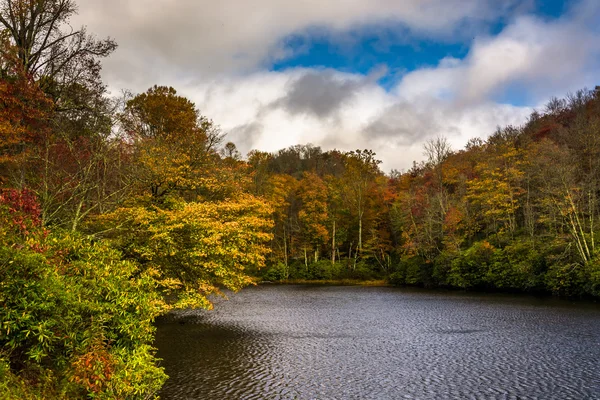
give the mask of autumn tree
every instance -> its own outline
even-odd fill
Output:
[[[116,44],[112,39],[98,40],[87,33],[85,26],[73,31],[68,21],[77,13],[77,6],[73,0],[3,0],[0,4],[0,22],[9,34],[11,42],[16,46],[18,58],[25,72],[41,83],[42,90],[51,95],[61,108],[68,109],[73,107],[73,96],[66,95],[78,85],[89,89],[101,87],[99,58],[106,57],[115,50]]]
[[[431,169],[431,182],[428,184],[431,189],[431,198],[430,207],[428,211],[431,215],[430,221],[432,229],[439,231],[433,233],[441,243],[444,239],[444,223],[448,206],[448,194],[444,184],[444,163],[451,154],[451,147],[448,141],[445,137],[440,136],[434,139],[429,139],[424,145],[424,154],[427,158],[428,167]]]
[[[327,224],[329,220],[327,202],[328,196],[327,187],[320,177],[314,173],[308,172],[304,172],[303,177],[300,181],[298,187],[298,195],[301,205],[298,214],[298,219],[303,238],[304,256],[306,265],[308,264],[307,247],[310,247],[314,255],[314,261],[317,262],[321,251],[327,243],[329,239],[329,233]]]
[[[343,181],[344,186],[347,190],[347,200],[351,206],[355,214],[358,226],[357,238],[355,254],[362,252],[363,242],[363,226],[365,214],[367,210],[368,192],[369,187],[372,183],[375,176],[380,173],[378,165],[382,162],[374,157],[377,155],[371,150],[358,150],[345,153],[345,171]]]
[[[0,183],[6,184],[9,179],[22,184],[22,176],[17,167],[31,155],[31,147],[33,143],[40,142],[49,131],[50,119],[52,114],[53,104],[40,89],[34,79],[22,68],[17,59],[17,48],[11,44],[6,38],[0,38],[0,45],[3,50],[0,71],[1,76],[0,83]]]
[[[377,175],[369,189],[368,196],[368,206],[370,221],[371,221],[364,247],[363,257],[368,260],[375,260],[377,266],[386,272],[390,270],[392,261],[391,253],[393,249],[392,241],[391,222],[390,211],[393,203],[397,196],[395,189],[389,178],[383,175]]]
[[[340,248],[347,239],[352,223],[350,220],[350,214],[345,196],[345,191],[342,179],[332,174],[325,176],[325,182],[327,186],[328,199],[327,200],[328,214],[330,219],[329,224],[331,228],[331,261],[332,265],[341,260],[341,255]]]
[[[578,181],[576,168],[574,164],[574,158],[567,150],[547,141],[543,141],[531,147],[531,154],[537,164],[536,179],[539,184],[541,195],[538,199],[539,206],[543,212],[540,216],[540,221],[553,231],[554,235],[559,235],[563,230],[569,233],[575,246],[581,264],[588,264],[595,255],[595,230],[594,221],[596,217],[594,207],[595,199],[585,189],[583,182]]]
[[[519,198],[524,192],[521,185],[523,176],[521,155],[511,142],[505,142],[496,146],[494,150],[496,154],[489,156],[486,162],[478,165],[475,169],[479,176],[469,181],[467,199],[481,207],[482,214],[484,223],[491,224],[491,232],[500,233],[506,231],[513,236],[517,228],[517,212],[520,207]]]
[[[294,237],[298,231],[297,226],[295,212],[293,205],[295,202],[295,196],[297,189],[298,181],[290,175],[275,174],[269,179],[268,188],[264,196],[271,206],[273,210],[274,228],[274,246],[273,253],[283,261],[285,269],[284,274],[286,280],[289,275],[289,256],[293,250],[292,245],[294,241]]]
[[[95,236],[105,238],[124,253],[125,257],[142,265],[145,271],[155,274],[163,290],[177,294],[179,307],[210,307],[207,296],[224,288],[237,290],[250,283],[248,269],[256,270],[263,266],[268,252],[267,244],[271,241],[272,209],[266,202],[248,193],[251,179],[246,163],[233,157],[221,157],[217,148],[221,135],[212,122],[201,116],[193,103],[172,88],[156,86],[128,101],[121,117],[121,123],[131,150],[131,179],[136,182],[132,195],[115,210],[97,217],[89,224],[88,229]]]
[[[113,200],[115,192],[121,192],[123,181],[117,185],[113,174],[108,173],[107,165],[118,166],[119,144],[109,138],[112,131],[112,104],[105,96],[105,88],[100,78],[101,59],[112,53],[117,46],[112,39],[98,40],[86,32],[85,27],[74,30],[69,22],[78,10],[73,0],[5,0],[0,2],[0,23],[4,29],[0,71],[5,81],[13,85],[18,84],[24,97],[12,96],[27,101],[27,117],[21,119],[23,126],[28,125],[35,135],[28,135],[17,147],[25,155],[12,173],[9,185],[31,187],[38,195],[43,207],[44,223],[67,226],[74,230],[85,216]],[[39,92],[36,96],[51,105],[42,104],[23,91],[23,82]],[[44,127],[31,121],[45,113]],[[48,111],[52,110],[51,119]]]
[[[273,158],[273,155],[267,152],[252,150],[247,154],[247,161],[251,169],[253,185],[253,193],[257,195],[264,195],[271,175],[270,164]]]
[[[117,248],[122,250],[126,258],[133,260],[142,265],[144,270],[156,277],[161,289],[167,293],[175,295],[177,300],[172,306],[178,308],[201,307],[208,308],[212,307],[208,298],[209,294],[220,293],[224,288],[236,291],[252,282],[247,270],[257,270],[264,266],[268,250],[267,245],[271,239],[271,209],[265,202],[250,195],[241,194],[234,200],[211,202],[202,201],[188,202],[173,197],[159,208],[153,205],[151,199],[145,204],[139,201],[135,207],[124,207],[99,217],[95,224],[96,236],[106,238]]]
[[[214,168],[219,160],[216,147],[221,137],[218,128],[209,120],[201,116],[193,103],[186,98],[178,95],[174,88],[154,86],[144,93],[138,95],[127,102],[122,118],[122,126],[134,149],[134,158],[136,162],[134,174],[142,188],[147,188],[155,199],[174,191],[210,195],[225,189],[217,180]]]
[[[440,207],[442,212],[445,210],[443,194],[444,184],[444,171],[443,164],[452,152],[450,144],[446,138],[441,136],[434,139],[427,140],[424,145],[424,154],[426,157],[428,163],[434,172],[437,187],[439,188],[440,200]]]

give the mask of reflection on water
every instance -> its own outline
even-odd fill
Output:
[[[502,295],[481,295],[384,288],[287,286],[260,286],[232,295],[229,301],[218,301],[213,311],[189,311],[180,313],[160,322],[156,342],[162,362],[170,378],[160,395],[162,399],[562,399],[600,399],[600,306],[592,304],[572,304],[556,300]]]

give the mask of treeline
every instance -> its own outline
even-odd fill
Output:
[[[596,243],[599,230],[600,172],[600,89],[580,91],[563,99],[552,99],[543,112],[533,112],[524,126],[500,128],[486,140],[472,138],[463,150],[453,151],[443,137],[430,140],[423,146],[426,160],[401,173],[396,171],[387,177],[379,170],[375,154],[369,151],[340,152],[335,150],[326,152],[314,146],[296,146],[271,154],[252,151],[248,160],[254,172],[254,192],[273,203],[275,224],[270,267],[264,279],[294,279],[385,278],[393,283],[425,286],[546,292],[570,296],[600,296],[600,264]]]

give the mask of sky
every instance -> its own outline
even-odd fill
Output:
[[[423,143],[443,135],[458,151],[473,137],[487,138],[500,126],[523,124],[533,109],[542,110],[549,98],[600,85],[600,0],[271,0],[78,0],[79,14],[71,25],[86,25],[90,33],[115,39],[120,48],[103,63],[103,78],[113,95],[126,89],[139,94],[155,84],[175,87],[178,93],[194,101],[201,114],[213,120],[244,155],[251,150],[275,151],[292,145],[312,143],[326,150],[372,149],[383,162],[384,171],[409,169],[414,161],[423,160]]]

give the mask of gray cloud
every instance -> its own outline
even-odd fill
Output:
[[[80,15],[73,24],[86,23],[90,31],[102,36],[113,36],[120,45],[120,50],[105,63],[105,75],[112,83],[140,91],[156,82],[168,84],[176,81],[206,79],[221,75],[253,72],[275,60],[291,56],[290,49],[285,48],[283,40],[288,35],[299,34],[316,29],[339,41],[352,37],[352,31],[363,27],[386,26],[404,36],[408,34],[439,38],[462,37],[473,32],[465,27],[489,23],[513,9],[518,0],[505,0],[499,8],[496,0],[364,0],[349,2],[345,0],[300,0],[291,2],[276,0],[241,1],[237,0],[204,1],[192,0],[79,0]]]
[[[416,143],[422,143],[431,138],[441,135],[457,143],[464,142],[472,137],[485,137],[491,134],[496,126],[509,124],[520,125],[531,111],[529,107],[517,107],[489,102],[482,103],[475,106],[463,106],[449,101],[432,98],[423,98],[408,102],[400,100],[391,106],[382,110],[362,131],[365,139],[372,143],[379,143],[380,146],[389,145],[396,147],[403,147],[410,146]]]
[[[247,153],[251,149],[253,148],[253,144],[259,139],[264,130],[264,127],[262,123],[255,121],[245,124],[236,126],[228,130],[227,134],[226,141],[233,139],[237,147]]]
[[[384,110],[380,115],[364,128],[363,132],[367,137],[375,139],[393,140],[396,144],[401,145],[409,144],[417,140],[429,137],[434,136],[440,132],[440,121],[433,115],[434,111],[434,107],[428,107],[424,109],[417,109],[413,104],[405,102],[400,102]]]
[[[348,79],[340,79],[340,76],[332,71],[311,71],[303,75],[298,79],[290,83],[285,97],[272,104],[272,107],[284,107],[290,114],[307,113],[320,118],[325,118],[330,117],[337,112],[344,103],[351,101],[360,89],[365,84],[364,80]]]

